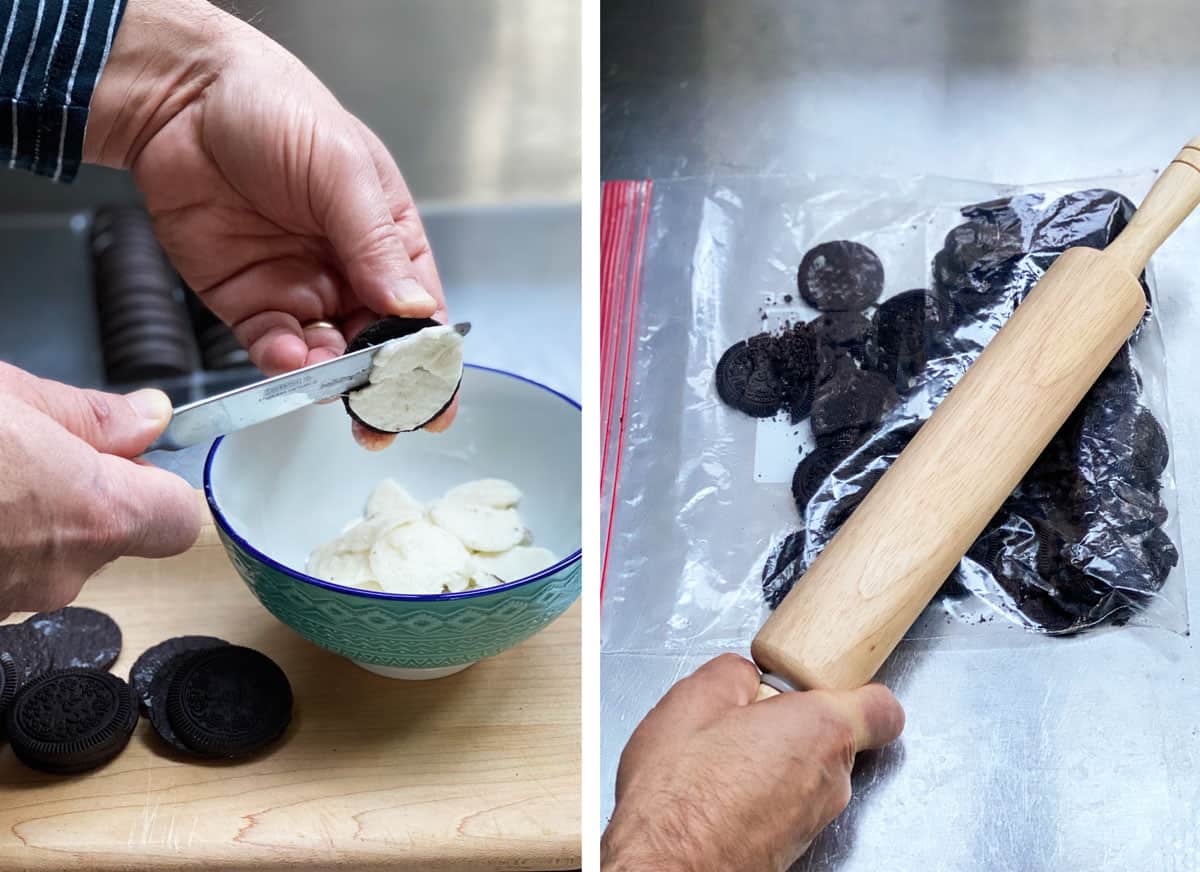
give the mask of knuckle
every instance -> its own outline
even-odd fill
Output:
[[[133,533],[133,526],[118,485],[104,469],[96,469],[92,479],[92,510],[89,514],[87,536],[92,551],[98,554],[101,562],[107,562],[125,551]]]
[[[853,733],[850,727],[843,722],[838,728],[834,737],[835,743],[833,751],[834,758],[841,770],[847,774],[852,770],[855,754],[855,743]]]
[[[821,761],[829,770],[848,773],[852,769],[855,752],[853,729],[844,719],[829,711],[823,711],[817,716],[816,728],[820,737],[820,751]]]
[[[749,674],[752,673],[757,680],[758,675],[757,668],[749,661],[745,658],[735,653],[727,652],[718,656],[712,663],[713,667],[725,671],[736,671]]]
[[[395,226],[390,223],[382,222],[374,225],[356,241],[357,257],[366,260],[395,256],[397,249],[396,243],[398,238]]]
[[[329,151],[329,158],[342,165],[356,167],[361,164],[365,168],[370,162],[362,160],[364,144],[354,131],[349,131],[337,126],[337,128],[325,131],[322,136],[323,144]]]
[[[85,432],[94,433],[104,432],[114,418],[115,411],[110,398],[101,392],[90,390],[84,390],[77,393],[78,413],[78,420]]]
[[[402,243],[406,252],[411,260],[418,260],[431,254],[431,246],[423,228],[419,223],[413,222],[399,221],[394,224],[396,234]]]
[[[69,605],[79,593],[85,579],[82,573],[75,569],[58,564],[51,572],[8,580],[14,585],[0,604],[0,611],[53,611]]]
[[[53,611],[63,608],[71,603],[78,594],[82,586],[82,580],[77,581],[60,579],[57,583],[42,587],[33,597],[30,607],[38,611]]]
[[[852,789],[850,781],[848,777],[843,777],[836,780],[830,792],[830,799],[833,810],[834,816],[838,815],[847,808],[852,798]]]

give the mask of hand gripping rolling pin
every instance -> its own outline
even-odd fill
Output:
[[[1190,141],[1161,174],[1126,228],[1105,250],[1077,247],[1063,252],[762,627],[752,644],[752,656],[764,674],[759,699],[781,690],[852,689],[868,682],[1130,335],[1144,314],[1146,301],[1138,278],[1150,256],[1200,202],[1200,136]]]

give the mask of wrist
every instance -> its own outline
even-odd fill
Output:
[[[679,844],[678,851],[664,850],[650,827],[635,825],[617,811],[603,835],[601,841],[601,862],[602,872],[692,872],[697,868],[686,861],[687,845]]]
[[[195,100],[215,81],[230,56],[240,22],[204,0],[174,0],[170,4],[154,0],[128,0],[125,12],[91,102],[84,144],[84,161],[128,170],[145,144],[175,116]]]

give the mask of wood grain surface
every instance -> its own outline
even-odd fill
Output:
[[[260,649],[282,665],[296,692],[295,717],[282,742],[263,755],[241,763],[208,763],[181,759],[166,750],[144,718],[125,752],[100,770],[74,777],[44,775],[21,766],[6,744],[0,750],[0,869],[256,869],[290,867],[353,869],[573,869],[580,865],[580,604],[525,644],[454,676],[431,682],[402,682],[376,676],[303,640],[267,613],[238,579],[210,526],[195,547],[183,556],[167,560],[121,559],[88,583],[77,603],[110,613],[124,631],[124,650],[111,671],[123,677],[142,650],[172,635],[209,634]]]

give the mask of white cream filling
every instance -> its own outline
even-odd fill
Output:
[[[502,582],[512,581],[529,576],[550,566],[555,562],[554,556],[548,549],[534,546],[517,546],[503,553],[475,553],[473,557],[476,568]]]
[[[380,483],[369,498],[366,511],[367,517],[373,519],[385,519],[394,525],[425,519],[425,507],[394,480],[389,478]]]
[[[470,554],[460,541],[445,531],[427,522],[420,521],[397,527],[376,542],[370,551],[369,562],[374,576],[388,592],[415,594],[466,590],[472,577],[473,566]]]
[[[351,520],[339,536],[315,549],[307,562],[309,574],[341,584],[400,593],[433,594],[494,585],[531,575],[555,563],[554,554],[545,548],[525,546],[530,535],[516,507],[522,496],[517,486],[501,479],[482,479],[456,486],[427,508],[392,479],[384,479],[367,500],[366,516]]]
[[[444,501],[483,505],[498,508],[508,508],[516,506],[522,498],[522,493],[513,483],[495,477],[468,482],[450,489],[443,497]]]
[[[349,406],[362,421],[377,429],[390,432],[402,432],[414,430],[429,422],[450,401],[461,379],[463,364],[463,337],[450,326],[427,327],[413,334],[388,343],[375,354],[368,385],[349,393]]]
[[[521,544],[525,537],[525,528],[519,513],[513,508],[500,509],[490,506],[443,499],[434,503],[430,508],[430,518],[438,526],[452,534],[473,551],[492,552],[504,552]]]

